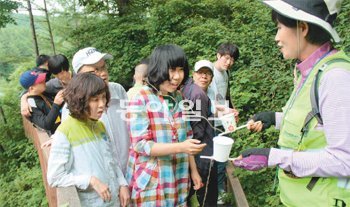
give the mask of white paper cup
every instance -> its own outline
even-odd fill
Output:
[[[232,113],[228,114],[227,114],[223,116],[222,116],[219,118],[221,121],[225,130],[225,132],[231,132],[235,131],[236,127],[236,123],[234,114]]]
[[[213,151],[213,159],[219,162],[225,162],[228,160],[231,150],[232,146],[234,142],[232,138],[230,138],[223,136],[217,136],[213,138],[214,147]]]

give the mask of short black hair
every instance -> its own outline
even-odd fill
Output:
[[[36,59],[36,66],[38,67],[44,64],[49,60],[50,56],[43,54],[39,55]]]
[[[309,28],[308,33],[305,38],[309,43],[317,45],[321,45],[331,40],[332,38],[331,36],[326,30],[319,26],[315,24],[307,22],[304,22],[308,24]],[[272,9],[271,17],[273,21],[277,24],[278,22],[290,28],[296,28],[299,21],[285,16],[273,10]]]
[[[159,85],[166,81],[170,79],[169,74],[169,69],[178,67],[182,67],[184,71],[184,79],[180,85],[183,85],[189,76],[189,67],[188,60],[183,49],[177,45],[170,44],[166,45],[162,45],[155,48],[152,53],[150,57],[150,61],[148,67],[148,72],[147,74],[148,82],[158,90],[159,90]]]
[[[62,55],[63,54],[59,54],[51,57],[50,58],[48,62],[48,68],[51,73],[56,75],[62,71],[69,71],[69,62],[66,56]]]
[[[218,53],[222,56],[223,55],[230,55],[230,57],[231,57],[236,61],[238,60],[239,56],[239,50],[238,46],[229,42],[225,42],[227,43],[223,43],[218,47],[217,52]]]

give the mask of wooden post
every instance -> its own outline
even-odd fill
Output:
[[[3,123],[6,124],[7,124],[7,122],[3,109],[1,105],[0,107],[0,117]]]
[[[49,17],[47,9],[46,0],[43,0],[44,6],[44,11],[46,16],[46,20],[48,25],[48,30],[49,32],[51,45],[54,55],[56,55],[56,53],[54,41],[52,33],[52,30],[50,24]]]
[[[30,18],[30,23],[32,34],[33,42],[36,55],[37,58],[39,55],[39,51],[37,39],[35,29],[34,20],[33,16],[32,11],[30,0],[27,0],[29,16]]]
[[[228,189],[232,191],[235,198],[235,202],[237,207],[249,207],[249,205],[244,192],[238,178],[233,175],[234,169],[233,163],[229,161],[226,168],[227,176],[227,183]]]

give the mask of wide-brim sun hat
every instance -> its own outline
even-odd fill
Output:
[[[102,59],[109,59],[113,58],[113,56],[107,53],[103,53],[99,52],[96,48],[92,47],[88,47],[83,49],[82,49],[75,53],[75,54],[73,57],[72,63],[73,69],[75,73],[78,73],[79,69],[84,65],[89,65],[94,64],[98,62]]]
[[[334,42],[340,42],[341,40],[338,34],[332,26],[333,22],[340,11],[342,0],[266,0],[262,2],[267,5],[280,14],[293,19],[307,22],[312,23],[321,27],[327,31],[331,36]]]

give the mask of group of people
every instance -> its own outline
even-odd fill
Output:
[[[76,186],[82,206],[195,206],[193,199],[201,206],[217,206],[220,194],[224,192],[225,164],[208,159],[200,159],[201,155],[209,156],[213,155],[213,138],[223,131],[220,121],[211,118],[230,113],[238,120],[238,111],[233,107],[230,97],[229,70],[239,57],[238,47],[230,43],[223,43],[218,47],[215,63],[202,59],[195,63],[191,79],[189,62],[183,49],[177,45],[167,44],[156,47],[150,55],[135,67],[134,86],[127,93],[119,83],[109,82],[106,60],[113,57],[109,54],[101,52],[92,47],[81,49],[72,58],[73,73],[69,69],[69,61],[64,55],[38,56],[37,67],[20,75],[20,83],[26,90],[21,99],[21,112],[37,126],[46,130],[52,137],[47,176],[48,183],[53,187]],[[287,206],[343,206],[350,205],[350,129],[347,125],[350,115],[350,96],[346,91],[350,83],[350,59],[344,52],[334,49],[332,42],[339,42],[340,38],[332,26],[340,7],[341,0],[327,1],[270,0],[263,2],[272,8],[272,19],[277,25],[276,43],[285,59],[297,59],[295,74],[299,71],[300,75],[295,79],[294,90],[282,112],[267,111],[256,114],[248,123],[248,130],[259,132],[273,125],[281,130],[278,142],[279,148],[256,148],[244,150],[233,162],[235,166],[254,171],[267,167],[277,166],[282,203]],[[51,73],[56,77],[51,79]],[[185,99],[186,105],[181,105]]]

